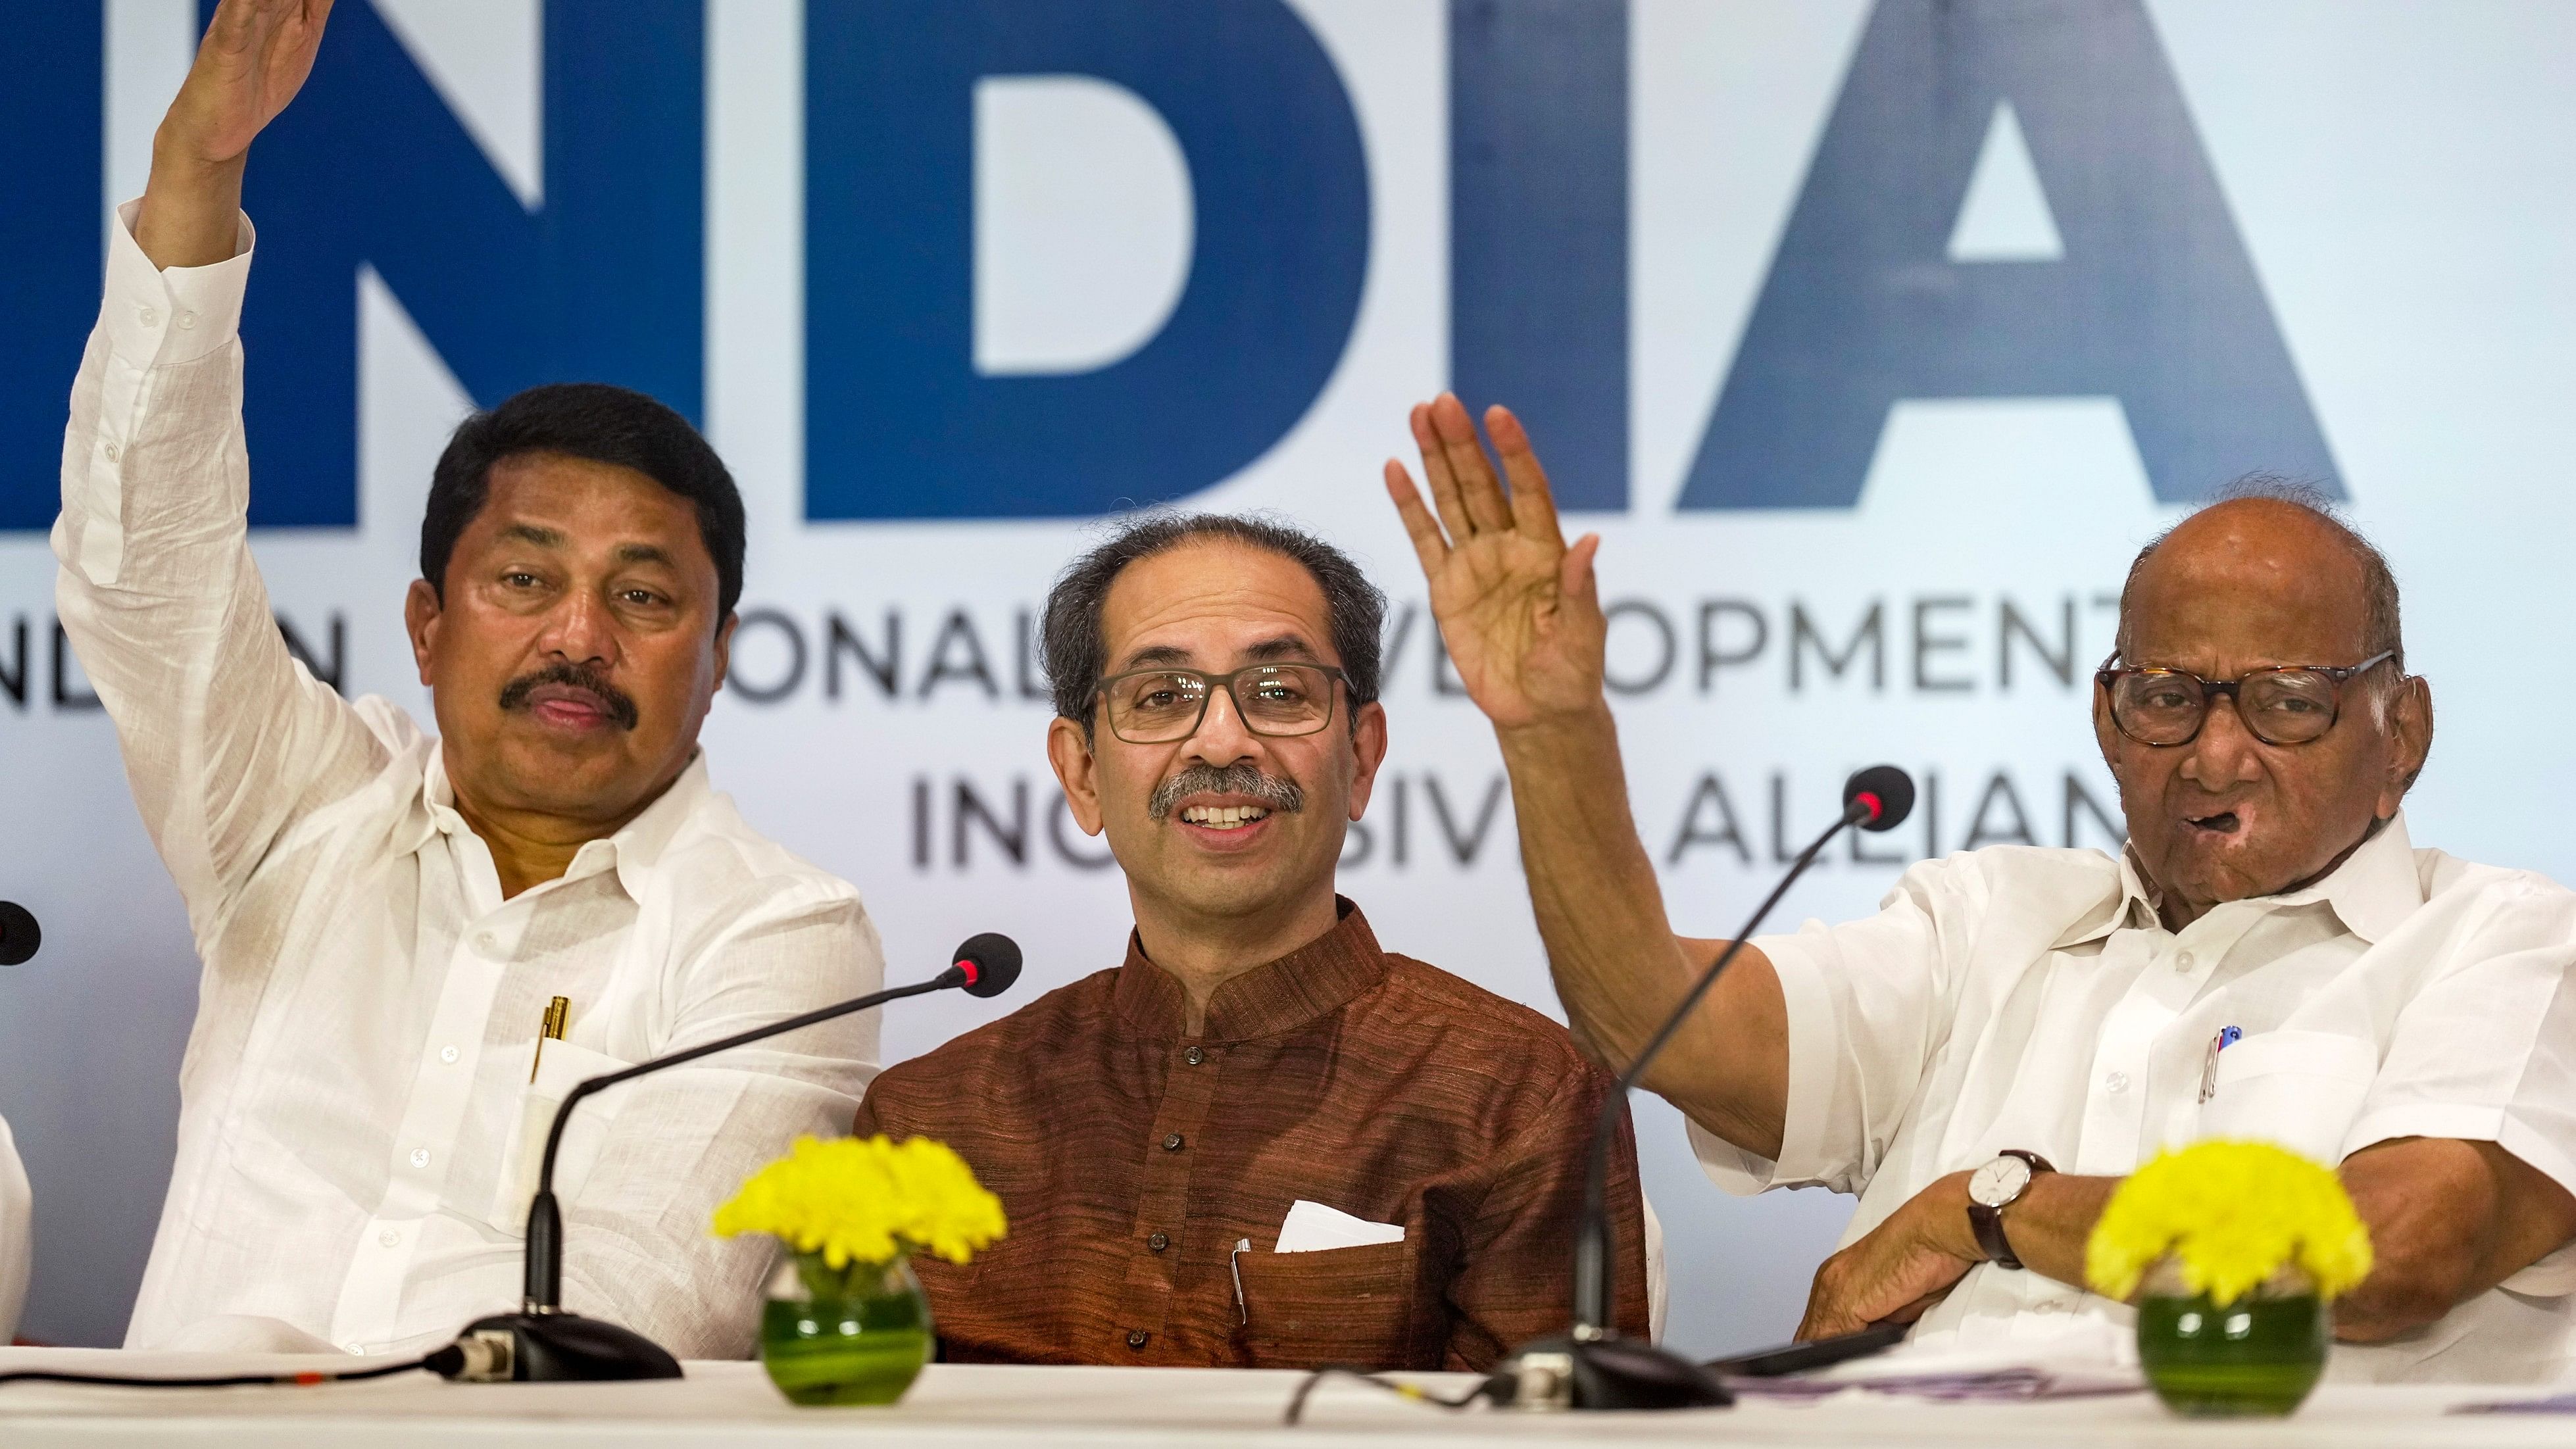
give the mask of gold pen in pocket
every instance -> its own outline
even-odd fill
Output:
[[[562,996],[554,996],[546,1008],[541,1022],[540,1033],[532,1053],[530,1084],[537,1081],[544,1043],[548,1040],[563,1040],[568,1022],[569,1000]]]

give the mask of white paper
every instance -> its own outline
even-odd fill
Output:
[[[1370,1222],[1314,1201],[1301,1199],[1293,1203],[1282,1224],[1274,1251],[1280,1253],[1308,1252],[1404,1241],[1405,1230],[1402,1225]]]

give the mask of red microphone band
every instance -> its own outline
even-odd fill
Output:
[[[952,963],[955,967],[964,973],[966,985],[971,987],[980,980],[980,969],[977,963],[970,958],[961,958]]]
[[[1868,822],[1875,822],[1885,814],[1884,802],[1876,792],[1862,791],[1855,794],[1855,801],[1866,806]]]

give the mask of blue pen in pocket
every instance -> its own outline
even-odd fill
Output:
[[[2243,1034],[2239,1027],[2231,1025],[2223,1028],[2213,1037],[2206,1051],[2199,1100],[2203,1104],[2213,1099],[2216,1088],[2216,1072],[2221,1052],[2241,1039]]]

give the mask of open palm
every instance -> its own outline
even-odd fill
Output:
[[[1569,548],[1563,538],[1545,475],[1517,418],[1500,406],[1487,410],[1486,426],[1511,487],[1507,496],[1476,436],[1475,425],[1454,395],[1414,408],[1411,421],[1433,502],[1428,507],[1401,462],[1389,460],[1385,479],[1429,582],[1431,606],[1461,682],[1498,729],[1521,727],[1594,709],[1601,703],[1605,625],[1591,568],[1599,538],[1589,534]]]
[[[223,0],[211,21],[189,75],[164,124],[163,141],[184,147],[189,161],[226,163],[244,154],[257,134],[293,99],[311,72],[333,0]]]

